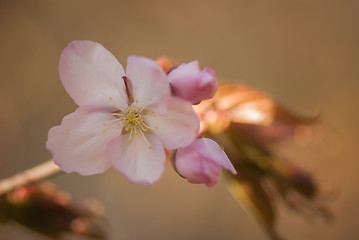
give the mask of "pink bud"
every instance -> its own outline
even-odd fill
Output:
[[[199,67],[199,62],[196,60],[189,63],[182,64],[177,68],[171,71],[168,76],[171,85],[176,96],[180,97],[195,104],[200,102],[204,100],[212,98],[215,94],[217,89],[217,82],[214,73],[212,69],[208,67],[201,71]]]
[[[178,171],[182,176],[186,178],[189,182],[198,184],[203,183],[210,187],[216,184],[220,178],[221,172],[222,167],[226,169],[231,171],[234,175],[237,173],[232,164],[225,153],[219,145],[214,141],[210,139],[206,138],[199,138],[186,147],[177,149],[177,152],[175,158],[175,164]]]

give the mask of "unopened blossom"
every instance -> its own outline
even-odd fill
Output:
[[[77,172],[83,175],[100,174],[112,166],[128,178],[131,182],[147,185],[152,184],[160,178],[164,169],[165,155],[165,149],[171,150],[186,146],[194,140],[198,133],[199,121],[190,103],[179,98],[171,96],[169,82],[166,74],[156,62],[144,57],[130,56],[127,61],[126,73],[121,65],[111,53],[98,43],[87,41],[73,41],[63,51],[60,57],[59,73],[63,86],[78,106],[75,112],[65,116],[60,126],[55,126],[49,131],[47,145],[48,150],[52,153],[55,163],[66,172]]]
[[[237,173],[232,164],[225,153],[219,145],[214,141],[210,139],[206,138],[197,138],[194,142],[187,146],[183,148],[179,148],[176,153],[175,158],[175,163],[177,171],[190,182],[198,184],[203,183],[210,187],[214,185],[219,181],[221,174],[223,168],[228,170],[235,174]]]
[[[204,100],[212,98],[215,94],[217,89],[217,82],[214,73],[212,69],[208,67],[201,71],[199,65],[198,60],[182,64],[178,67],[170,72],[168,76],[175,95],[180,97],[193,103],[194,104],[198,103]]]

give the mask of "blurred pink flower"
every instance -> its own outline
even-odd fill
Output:
[[[187,146],[183,148],[179,148],[176,153],[175,158],[175,164],[178,172],[190,182],[193,183],[203,183],[210,187],[216,184],[219,180],[221,173],[222,167],[230,171],[234,174],[238,174],[237,173],[232,164],[225,153],[219,145],[214,141],[210,139],[206,138],[197,138],[194,142]]]
[[[217,89],[217,82],[214,73],[212,69],[208,67],[201,71],[199,67],[199,63],[197,60],[189,63],[182,64],[178,67],[170,72],[168,76],[172,87],[176,96],[178,96],[195,104],[196,104],[204,100],[212,98],[215,94]]]
[[[131,182],[147,185],[152,184],[160,178],[164,169],[165,155],[165,148],[171,150],[188,145],[197,137],[199,126],[199,121],[190,103],[179,98],[171,96],[169,84],[166,74],[156,62],[145,57],[132,56],[128,57],[126,73],[121,65],[114,56],[99,43],[88,41],[73,41],[63,51],[60,57],[59,71],[61,80],[65,89],[79,107],[76,111],[64,117],[60,126],[56,126],[50,129],[46,146],[53,156],[55,163],[61,167],[65,172],[77,172],[83,175],[88,175],[102,173],[112,166],[128,178]]]

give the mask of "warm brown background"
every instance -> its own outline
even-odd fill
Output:
[[[238,81],[267,92],[281,103],[302,113],[315,115],[321,112],[328,130],[327,135],[322,143],[291,149],[283,148],[289,158],[313,170],[325,187],[339,186],[341,196],[332,204],[337,218],[331,226],[318,221],[308,223],[287,211],[281,211],[279,230],[283,235],[292,240],[313,239],[337,239],[354,240],[359,238],[358,218],[359,186],[358,180],[359,154],[359,114],[358,110],[359,70],[359,2],[354,0],[305,0],[291,1],[285,0],[263,1],[254,0],[188,1],[152,1],[26,0],[20,1],[0,0],[0,177],[5,177],[51,158],[44,146],[49,128],[60,123],[63,116],[73,111],[75,106],[62,87],[58,77],[57,66],[60,52],[71,40],[87,39],[100,42],[113,53],[124,65],[128,55],[135,54],[155,58],[161,54],[181,61],[200,60],[202,66],[210,66],[215,69],[218,77],[230,81]],[[57,176],[54,180],[62,187],[77,195],[94,196],[103,201],[107,208],[107,218],[111,227],[110,240],[154,239],[193,240],[204,239],[208,240],[267,239],[260,227],[235,202],[226,190],[224,182],[210,189],[204,186],[192,185],[179,178],[169,166],[162,180],[150,188],[132,184],[114,170],[98,176],[84,177],[74,174]],[[0,231],[0,240],[45,239],[26,230],[20,231],[13,227],[1,226]]]

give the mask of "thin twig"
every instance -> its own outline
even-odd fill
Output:
[[[62,170],[58,167],[58,166],[54,164],[52,158],[51,160],[47,161],[36,166],[26,170],[8,178],[1,180],[0,181],[0,195],[1,195],[10,191],[16,188],[24,185],[31,182],[35,182],[48,177]]]

